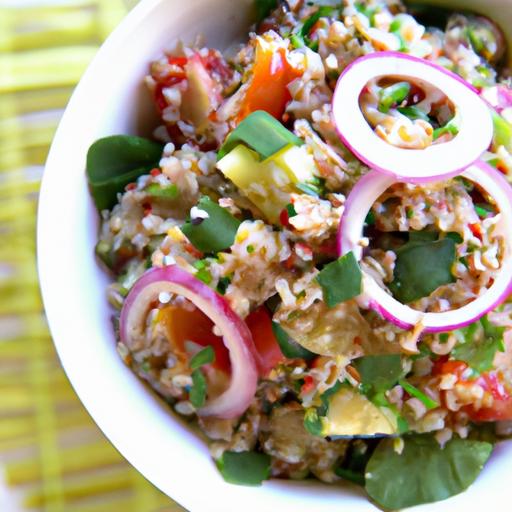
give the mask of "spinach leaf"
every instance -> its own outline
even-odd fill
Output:
[[[210,344],[203,349],[196,353],[191,359],[189,365],[192,370],[195,370],[199,368],[204,365],[213,363],[215,360],[215,353],[213,348]]]
[[[352,482],[358,485],[364,486],[365,482],[365,478],[364,474],[367,463],[377,445],[376,441],[368,440],[363,441],[359,440],[356,440],[351,442],[344,457],[342,464],[335,469],[335,474],[344,479]]]
[[[206,380],[201,370],[197,369],[192,372],[192,379],[193,383],[189,393],[189,399],[192,404],[195,408],[199,408],[203,406],[206,400],[206,395],[207,385]]]
[[[361,377],[361,382],[363,390],[366,394],[373,394],[391,389],[398,381],[403,374],[403,369],[401,363],[401,358],[399,354],[385,354],[383,355],[372,355],[364,356],[354,360],[352,363]]]
[[[212,201],[209,197],[205,196],[200,199],[198,204],[198,208],[207,212],[208,218],[202,219],[197,223],[189,221],[181,227],[182,231],[192,244],[199,250],[205,253],[214,253],[230,247],[234,242],[236,233],[241,222],[228,212],[228,211]]]
[[[301,346],[299,343],[289,336],[287,332],[283,329],[279,323],[272,321],[272,329],[281,350],[284,356],[291,359],[298,358],[310,360],[316,357],[318,355]]]
[[[260,110],[254,112],[249,115],[242,121],[238,125],[228,136],[218,151],[217,160],[221,159],[238,145],[243,144],[256,152],[262,160],[267,159],[289,145],[301,146],[305,142],[286,128],[276,119],[271,115],[265,111]]]
[[[503,337],[505,328],[496,326],[491,323],[485,315],[484,317],[464,328],[454,331],[459,343],[454,348],[450,354],[456,359],[464,361],[473,369],[481,373],[487,371],[492,368],[495,355],[497,351],[505,352],[505,349]]]
[[[163,144],[139,137],[123,135],[116,135],[100,139],[91,145],[88,151],[86,165],[86,172],[91,193],[98,210],[111,209],[117,202],[117,194],[123,192],[126,185],[133,182],[140,176],[147,173],[159,163],[163,150]]]
[[[450,237],[435,241],[416,241],[412,240],[396,250],[397,258],[394,271],[394,279],[389,288],[395,298],[403,303],[409,303],[429,295],[440,286],[454,282],[454,278],[450,270],[455,260],[455,248],[456,242]]]
[[[353,253],[350,252],[325,266],[320,272],[316,278],[323,290],[324,299],[328,307],[333,307],[339,303],[350,299],[360,294],[361,292],[362,273]]]
[[[432,435],[413,435],[404,437],[404,448],[401,454],[395,452],[392,439],[381,441],[367,464],[365,476],[366,480],[366,490],[371,498],[384,508],[391,509],[400,509],[421,504],[443,500],[460,493],[472,484],[480,472],[491,453],[493,447],[490,443],[466,439],[454,438],[441,448]]]
[[[233,484],[257,486],[270,477],[270,466],[271,460],[269,455],[261,453],[247,451],[243,452],[226,451],[217,462],[219,470],[226,481]]]

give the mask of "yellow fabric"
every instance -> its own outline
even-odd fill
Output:
[[[101,42],[126,12],[129,1],[115,0],[69,0],[65,4],[46,0],[12,3],[15,7],[0,6],[0,468],[4,469],[5,479],[13,493],[8,505],[0,502],[1,512],[18,512],[33,509],[49,512],[129,512],[177,511],[182,509],[155,489],[130,467],[104,437],[86,413],[70,386],[61,368],[46,327],[38,288],[35,261],[35,232],[37,196],[42,169],[53,134],[71,91]]]

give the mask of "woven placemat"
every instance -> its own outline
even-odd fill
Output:
[[[7,512],[38,510],[49,512],[143,512],[183,510],[158,491],[130,466],[107,441],[85,411],[66,379],[57,357],[44,319],[35,266],[35,231],[37,198],[43,167],[54,132],[72,90],[102,41],[123,16],[131,2],[119,0],[0,0],[0,466],[4,474],[4,483],[0,485],[0,511]]]

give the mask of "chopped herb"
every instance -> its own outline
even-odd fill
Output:
[[[323,424],[321,419],[318,414],[317,410],[314,408],[310,408],[306,410],[304,418],[304,427],[307,432],[314,436],[323,437]]]
[[[147,173],[159,163],[163,149],[163,144],[139,137],[123,135],[116,135],[100,139],[93,143],[89,149],[87,155],[86,170],[89,187],[96,206],[98,210],[111,209],[117,202],[117,193],[122,193],[128,184],[136,181],[138,177]]]
[[[328,307],[333,307],[339,303],[350,299],[360,294],[361,290],[362,274],[359,266],[352,252],[350,252],[334,261],[328,264],[321,270],[316,279],[321,286],[323,290],[324,299]]]
[[[450,237],[446,237],[441,240],[434,241],[428,240],[422,241],[413,239],[396,250],[397,257],[394,270],[394,279],[389,288],[395,298],[403,303],[409,303],[429,295],[440,286],[454,282],[454,278],[451,272],[455,259],[455,248],[456,242]],[[416,234],[430,232],[415,232]]]
[[[285,128],[280,122],[271,115],[262,110],[253,112],[244,119],[228,136],[220,148],[216,159],[220,160],[240,144],[244,144],[257,153],[262,160],[267,159],[289,145],[302,146],[304,141]]]
[[[224,479],[228,482],[233,484],[257,486],[270,477],[270,469],[271,459],[269,455],[261,453],[246,451],[242,452],[226,451],[217,461],[217,465]]]
[[[376,221],[375,213],[371,210],[370,210],[367,215],[365,219],[365,224],[369,226],[374,225]]]
[[[414,216],[414,211],[413,209],[408,207],[406,210],[406,218],[409,219],[413,218]]]
[[[424,404],[427,409],[433,409],[440,406],[437,402],[429,397],[421,391],[405,380],[400,378],[399,383],[401,387],[411,396],[416,398]]]
[[[491,112],[493,123],[494,129],[492,146],[496,151],[500,146],[504,146],[509,152],[512,151],[512,125],[502,116],[497,113],[491,108]]]
[[[290,203],[286,205],[286,209],[288,216],[288,218],[291,218],[297,215],[297,213],[295,209],[293,204]]]
[[[250,245],[247,245],[246,249],[247,253],[251,254],[251,252],[252,254],[255,250],[254,246],[249,244]]]
[[[291,337],[288,334],[278,323],[273,321],[272,324],[272,329],[281,350],[284,356],[291,359],[299,358],[307,360],[310,360],[318,356],[316,354],[303,347]]]
[[[319,42],[310,40],[309,35],[314,26],[320,18],[330,16],[335,10],[335,8],[331,6],[320,6],[317,11],[316,11],[303,22],[293,33],[290,38],[292,43],[295,48],[299,48],[307,46],[314,51],[317,51]]]
[[[192,372],[192,379],[193,383],[191,388],[189,392],[189,399],[192,404],[195,408],[199,408],[203,406],[206,400],[206,391],[207,387],[206,380],[201,370],[197,369]]]
[[[382,355],[372,355],[364,356],[354,360],[352,363],[361,377],[362,388],[366,394],[372,394],[389,390],[395,385],[403,374],[403,370],[401,362],[401,358],[399,354],[386,354]]]
[[[217,286],[217,290],[221,295],[225,295],[226,292],[228,287],[232,280],[228,277],[223,277],[221,278],[220,278]]]
[[[455,136],[459,133],[459,129],[455,124],[455,123],[452,118],[446,125],[445,125],[441,127],[437,128],[433,131],[433,138],[434,142],[436,140],[443,135],[448,134]]]
[[[321,196],[325,194],[325,180],[320,178],[314,177],[309,180],[305,182],[295,184],[296,188],[300,190],[306,194],[315,197]]]
[[[199,200],[198,207],[208,213],[209,217],[205,219],[201,224],[195,226],[189,221],[180,228],[184,234],[197,249],[206,253],[214,253],[230,247],[234,242],[236,233],[241,222],[228,212],[228,211],[212,201],[209,197],[205,196]]]
[[[470,486],[477,477],[492,451],[493,444],[455,437],[441,447],[433,435],[407,435],[403,437],[404,449],[400,454],[395,451],[393,439],[382,440],[373,453],[366,467],[366,482],[365,487],[370,497],[385,509],[396,510],[426,503],[436,502],[460,493]],[[390,485],[391,477],[396,485]]]
[[[206,284],[210,284],[212,280],[212,276],[209,270],[205,268],[203,268],[199,270],[194,274],[196,278],[200,280]]]
[[[421,119],[427,122],[431,122],[429,116],[422,110],[416,106],[412,105],[413,106],[399,107],[397,108],[398,112],[404,115],[410,119],[413,120]]]
[[[406,99],[410,92],[411,86],[408,82],[399,82],[384,88],[380,89],[379,94],[379,101],[378,110],[383,113],[387,113],[391,107],[395,105],[399,105]]]
[[[166,186],[162,186],[156,183],[151,183],[143,190],[150,196],[156,198],[175,199],[178,195],[178,187],[174,184],[170,184]]]
[[[451,353],[454,358],[465,362],[474,370],[480,373],[490,370],[493,366],[493,362],[496,352],[505,352],[504,337],[505,328],[496,326],[490,322],[486,315],[479,320],[461,329],[454,331],[459,343],[454,347]]]
[[[212,346],[208,344],[208,346],[196,353],[191,359],[189,365],[192,370],[196,370],[204,365],[213,363],[215,360],[215,352]]]
[[[480,203],[475,205],[475,211],[480,218],[486,218],[489,214],[493,214],[495,213],[493,209],[490,205]]]

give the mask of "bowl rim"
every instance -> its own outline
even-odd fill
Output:
[[[143,400],[142,408],[151,418],[143,418],[141,413],[133,425],[119,425],[123,421],[133,420],[133,408],[128,397],[119,396],[121,404],[116,410],[116,418],[112,419],[111,403],[102,403],[103,393],[90,380],[86,380],[68,339],[72,332],[70,324],[62,320],[62,315],[73,311],[73,298],[69,297],[69,306],[65,303],[53,284],[63,277],[55,258],[55,245],[59,236],[51,229],[59,218],[54,205],[55,198],[52,189],[58,182],[58,176],[64,160],[61,156],[70,141],[68,134],[77,123],[77,118],[83,110],[80,104],[94,81],[98,71],[107,66],[110,61],[136,26],[163,2],[173,0],[141,0],[107,39],[88,68],[74,92],[58,128],[50,150],[41,186],[37,228],[37,263],[43,301],[56,348],[64,370],[78,396],[93,419],[112,444],[133,466],[158,488],[188,509],[216,511],[237,510],[243,505],[253,509],[309,512],[312,507],[319,512],[331,512],[344,505],[352,507],[350,511],[377,510],[360,490],[350,484],[343,484],[337,487],[307,482],[267,482],[260,488],[233,486],[224,482],[211,461],[207,465],[204,460],[205,448],[199,438],[170,418],[169,410],[147,392],[146,387],[136,379],[130,390],[137,400]],[[143,445],[159,455],[157,439],[166,441],[165,448],[174,448],[187,460],[187,468],[168,468],[155,463],[155,456],[130,443],[129,435],[140,431],[145,427],[155,439],[147,439]],[[472,493],[464,493],[449,500],[419,507],[415,510],[451,511],[456,504],[471,510],[474,497]],[[196,483],[189,477],[197,473],[204,492],[198,494]],[[506,449],[496,449],[495,459],[504,462]],[[180,433],[186,442],[174,439],[167,430]],[[496,506],[508,496],[496,491]],[[82,155],[74,156],[73,162],[83,168]],[[113,382],[111,393],[122,393],[120,386]],[[88,212],[87,208],[78,212],[78,218],[83,220]],[[485,492],[488,488],[477,482],[472,486]],[[66,233],[72,236],[73,226],[66,225]],[[65,254],[76,256],[70,249]],[[222,494],[222,503],[217,502]],[[81,181],[85,187],[85,177]]]

